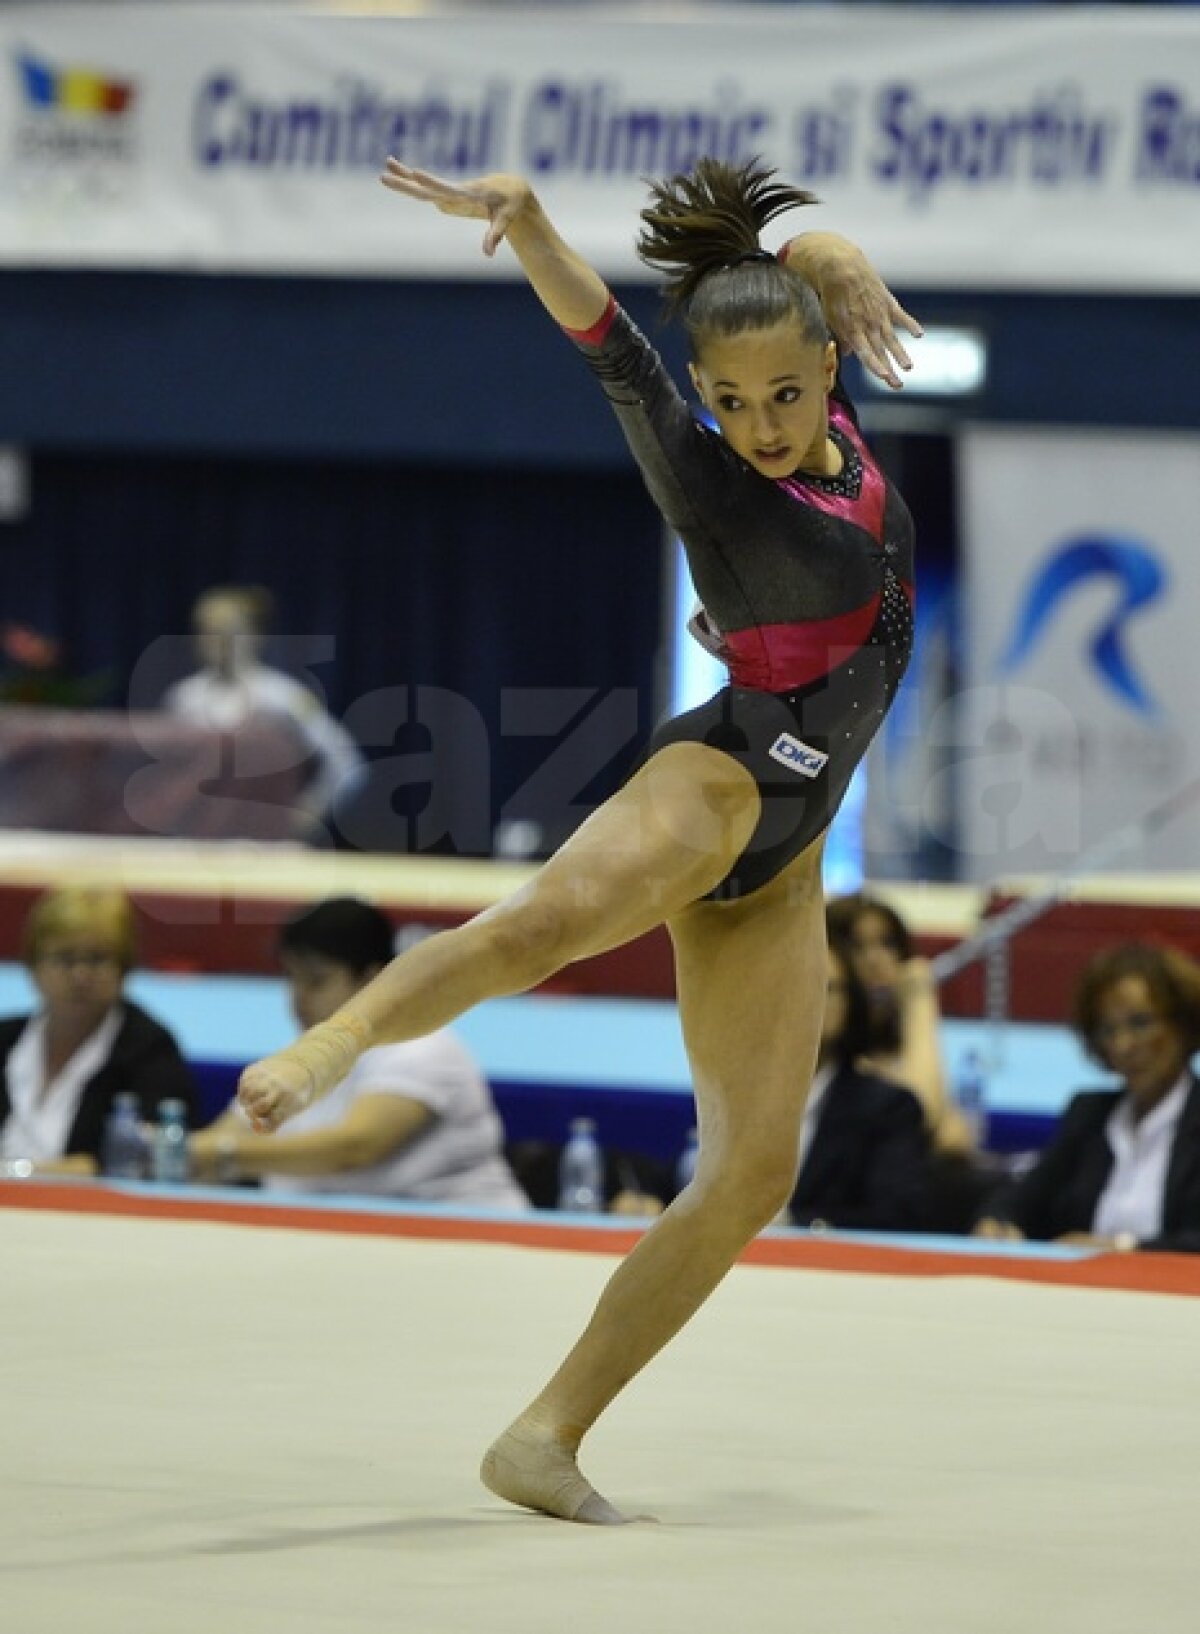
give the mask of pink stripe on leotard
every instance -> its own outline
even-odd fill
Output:
[[[866,448],[849,414],[840,402],[831,399],[829,411],[830,422],[854,445],[862,464],[862,480],[860,494],[855,498],[823,491],[818,483],[810,483],[797,476],[779,479],[776,485],[797,500],[857,525],[881,543],[886,502],[886,485],[884,477]]]
[[[878,595],[856,610],[827,619],[797,623],[766,624],[724,634],[722,652],[734,684],[750,689],[783,692],[818,680],[852,656],[868,639],[878,616],[881,599]]]
[[[595,324],[584,330],[573,329],[565,325],[561,326],[566,334],[577,343],[590,346],[598,346],[602,344],[615,318],[618,309],[615,297],[610,292],[607,306]]]

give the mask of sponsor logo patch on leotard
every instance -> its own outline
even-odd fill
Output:
[[[814,779],[818,776],[828,762],[828,755],[820,752],[787,732],[782,732],[768,751],[769,755],[792,771],[807,778]]]

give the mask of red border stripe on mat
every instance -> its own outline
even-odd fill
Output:
[[[115,1216],[215,1222],[240,1226],[373,1236],[506,1244],[552,1250],[624,1255],[643,1234],[640,1228],[615,1229],[559,1224],[539,1218],[490,1219],[349,1210],[148,1195],[84,1183],[0,1182],[0,1208]],[[1066,1261],[1025,1258],[1019,1252],[982,1254],[858,1244],[826,1238],[760,1237],[745,1251],[741,1262],[771,1267],[908,1276],[975,1276],[1066,1286],[1193,1296],[1200,1295],[1200,1256],[1161,1254],[1102,1254]]]

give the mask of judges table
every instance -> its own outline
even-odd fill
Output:
[[[85,711],[29,706],[0,707],[0,829],[115,836],[151,836],[207,839],[281,840],[291,833],[295,803],[308,775],[308,754],[294,726],[283,718],[259,717],[231,731],[215,731],[154,711]]]
[[[690,1071],[675,1006],[668,1001],[541,993],[488,1001],[459,1018],[454,1027],[488,1077],[510,1141],[563,1140],[574,1116],[593,1117],[603,1143],[674,1161],[695,1118]],[[196,1075],[204,1122],[227,1106],[245,1063],[291,1043],[297,1029],[284,982],[278,977],[221,977],[138,971],[128,982],[129,996],[171,1029]],[[1005,1031],[1003,1060],[995,1063],[988,1085],[989,1147],[999,1153],[1029,1151],[1044,1144],[1071,1092],[1102,1079],[1068,1028],[1015,1023]],[[953,1079],[971,1051],[988,1051],[995,1042],[984,1022],[949,1019],[942,1028],[945,1057]],[[0,962],[0,1015],[26,1013],[33,997],[26,972],[18,964]]]

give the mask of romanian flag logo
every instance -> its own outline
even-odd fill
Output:
[[[17,59],[27,105],[38,109],[84,117],[114,117],[124,115],[133,104],[136,88],[132,82],[115,80],[90,70],[78,68],[56,69],[44,61],[23,53]]]

